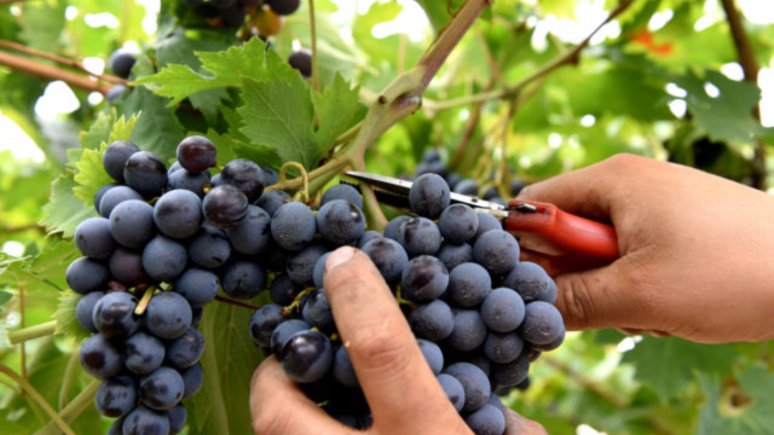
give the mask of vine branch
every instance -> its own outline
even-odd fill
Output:
[[[107,74],[96,74],[90,71],[82,64],[73,59],[63,57],[50,53],[35,49],[10,41],[4,40],[0,40],[0,47],[7,48],[22,53],[48,60],[77,69],[97,79],[116,84],[121,84],[126,85],[129,81],[119,77]]]
[[[74,431],[69,426],[33,386],[25,379],[14,372],[9,368],[3,364],[0,364],[0,372],[10,378],[22,388],[46,413],[53,421],[63,433],[70,435],[75,435]]]
[[[45,79],[54,80],[61,80],[72,86],[86,91],[99,92],[106,95],[109,90],[111,88],[93,79],[69,72],[53,66],[43,64],[5,52],[0,51],[0,65],[4,65],[16,70],[22,71]]]
[[[759,66],[755,57],[750,41],[742,23],[742,19],[736,6],[734,0],[720,0],[725,13],[739,61],[744,73],[744,80],[749,83],[757,86],[757,79],[759,70]],[[760,137],[756,137],[756,144],[752,164],[753,173],[752,180],[754,187],[765,191],[767,187],[766,150],[765,145]],[[760,122],[760,114],[758,105],[756,105],[753,112],[756,119]]]

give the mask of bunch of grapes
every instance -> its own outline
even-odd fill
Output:
[[[413,215],[401,215],[390,221],[383,233],[366,230],[359,191],[344,183],[327,190],[316,213],[304,203],[290,202],[263,213],[262,227],[278,247],[269,256],[287,259],[276,263],[266,258],[269,273],[275,275],[268,289],[273,303],[256,310],[248,327],[254,343],[266,353],[275,355],[290,378],[302,385],[305,392],[335,418],[358,429],[370,426],[370,412],[347,352],[337,332],[335,321],[323,287],[323,271],[328,252],[342,245],[355,245],[370,257],[399,300],[428,364],[453,405],[476,434],[502,434],[506,426],[502,405],[495,392],[502,394],[526,382],[530,364],[543,352],[560,346],[565,330],[561,315],[554,305],[556,286],[540,265],[519,261],[519,244],[492,215],[478,212],[464,204],[450,204],[450,189],[443,177],[428,172],[416,179],[408,197]]]
[[[83,342],[80,355],[81,364],[88,373],[103,381],[95,400],[96,407],[103,415],[118,418],[111,432],[129,434],[162,434],[179,432],[186,423],[186,412],[181,401],[195,394],[202,384],[202,369],[198,362],[204,350],[204,338],[196,328],[204,306],[214,300],[220,287],[235,297],[249,298],[263,288],[262,269],[251,256],[260,253],[252,243],[249,224],[239,228],[241,222],[255,222],[257,206],[248,205],[262,196],[264,182],[276,182],[276,172],[242,159],[229,162],[220,173],[211,178],[209,170],[215,165],[216,153],[213,143],[201,136],[190,136],[178,144],[176,161],[168,169],[160,159],[127,141],[111,142],[103,156],[103,167],[116,183],[104,186],[95,194],[94,205],[101,216],[83,220],[75,230],[75,243],[84,256],[72,262],[66,272],[66,280],[72,290],[82,295],[76,306],[76,317],[82,327],[93,334]],[[266,197],[286,198],[284,192]]]
[[[452,191],[458,193],[473,196],[479,196],[486,200],[505,205],[506,201],[501,197],[496,187],[492,186],[485,189],[481,188],[476,180],[472,178],[463,178],[459,173],[449,170],[438,151],[434,149],[429,149],[424,154],[419,164],[416,169],[415,177],[427,173],[433,173],[442,176],[446,181]],[[517,178],[512,178],[508,190],[511,196],[514,197],[525,187],[525,183]],[[490,180],[495,180],[493,175]]]
[[[263,37],[276,34],[281,26],[280,16],[292,15],[300,6],[300,0],[186,0],[198,15],[205,19],[212,20],[215,24],[231,28],[240,28],[244,23],[248,15],[256,16],[255,23]]]

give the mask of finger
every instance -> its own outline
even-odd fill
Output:
[[[254,433],[263,435],[313,433],[323,435],[336,435],[346,432],[347,428],[333,419],[308,398],[304,394],[286,375],[281,366],[273,356],[265,360],[255,371],[251,382],[250,397],[250,408]]]
[[[601,221],[613,221],[611,214],[618,197],[627,190],[621,187],[631,177],[633,172],[639,170],[641,166],[649,164],[645,158],[629,155],[620,155],[599,163],[577,170],[556,176],[541,182],[530,185],[521,191],[517,198],[522,199],[553,203],[563,210]]]
[[[657,302],[655,297],[658,292],[651,292],[641,286],[635,285],[633,281],[637,268],[632,266],[629,258],[623,258],[607,266],[586,271],[563,274],[554,278],[558,291],[556,306],[562,313],[568,330],[611,327],[618,328],[651,329],[650,319],[659,317],[655,314]]]
[[[532,420],[523,417],[511,409],[507,408],[504,411],[506,423],[506,428],[505,435],[548,435],[548,433],[542,425]]]
[[[330,302],[338,331],[348,351],[361,387],[369,403],[375,426],[386,425],[395,433],[435,433],[439,427],[454,431],[460,424],[464,426],[430,369],[421,352],[405,318],[389,288],[367,255],[351,247],[344,247],[332,252],[326,262],[324,280],[324,288]]]

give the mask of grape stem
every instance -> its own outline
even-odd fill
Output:
[[[100,385],[101,381],[94,379],[71,401],[63,408],[61,408],[59,413],[64,421],[71,422],[83,413],[87,409],[92,406],[93,400]],[[56,428],[57,423],[51,422],[35,433],[35,435],[53,435],[62,432]]]
[[[312,65],[311,86],[314,91],[319,91],[319,79],[318,60],[317,41],[316,22],[314,4],[314,0],[308,0],[309,21],[310,27],[310,32],[312,59]]]
[[[30,340],[55,334],[56,332],[57,322],[53,320],[44,323],[16,330],[7,332],[7,338],[10,344],[14,345],[26,342],[26,341]]]
[[[54,422],[63,433],[70,435],[75,435],[75,433],[58,413],[51,406],[33,386],[25,379],[16,373],[4,364],[0,364],[0,373],[2,373],[13,380],[16,384],[20,386],[24,392],[28,394],[44,411]]]
[[[149,286],[144,292],[143,296],[138,303],[133,313],[138,316],[142,316],[146,310],[148,305],[150,302],[156,289],[155,287]]]
[[[249,309],[253,311],[258,310],[260,307],[244,302],[225,297],[218,295],[215,297],[215,301],[231,305]]]

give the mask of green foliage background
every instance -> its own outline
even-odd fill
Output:
[[[21,257],[0,253],[0,427],[3,433],[56,433],[50,412],[60,415],[77,434],[104,431],[111,422],[98,416],[90,402],[96,385],[79,367],[76,350],[83,334],[72,320],[75,300],[64,282],[65,267],[79,254],[69,239],[80,220],[96,214],[90,203],[95,190],[109,180],[100,165],[102,147],[113,140],[128,138],[170,162],[178,141],[187,134],[204,133],[217,144],[221,163],[239,155],[276,168],[288,161],[300,162],[310,171],[335,154],[346,132],[363,120],[368,106],[389,82],[415,65],[463,0],[419,1],[431,25],[417,42],[401,34],[374,38],[372,27],[395,19],[404,3],[385,1],[358,8],[348,29],[335,24],[331,14],[352,4],[315,0],[320,89],[314,89],[284,62],[295,41],[308,48],[312,43],[307,6],[288,18],[269,48],[256,37],[243,44],[233,31],[216,28],[186,12],[185,1],[162,0],[156,33],[148,35],[141,28],[147,10],[130,0],[40,0],[0,5],[0,39],[73,59],[107,56],[126,41],[136,41],[143,50],[132,74],[133,86],[114,102],[87,103],[89,92],[73,88],[81,107],[54,124],[36,119],[34,107],[48,82],[26,72],[0,65],[0,113],[21,126],[46,154],[42,162],[15,159],[9,150],[0,151],[0,247],[11,241],[25,246]],[[772,158],[755,163],[755,148],[771,151],[772,130],[763,128],[753,114],[762,94],[757,85],[727,78],[720,67],[739,60],[719,1],[635,0],[616,20],[618,31],[569,57],[576,45],[553,34],[541,38],[538,21],[574,17],[579,0],[522,1],[496,0],[467,33],[426,90],[422,108],[383,134],[369,149],[365,161],[369,170],[386,174],[411,174],[424,149],[437,147],[459,172],[491,186],[490,172],[503,184],[512,176],[530,182],[627,152],[688,164],[748,184],[757,175],[772,173]],[[774,424],[774,360],[770,343],[702,345],[671,338],[627,338],[614,330],[571,333],[562,348],[544,356],[533,366],[530,388],[505,399],[519,413],[542,422],[551,433],[574,433],[580,424],[615,434],[735,434],[770,433]],[[188,404],[190,433],[249,433],[247,386],[261,356],[245,333],[250,310],[215,303],[206,309],[201,326],[207,340],[204,389]],[[774,49],[774,27],[744,24],[757,63],[770,66]],[[5,332],[16,332],[54,320],[57,328],[22,345],[10,343]],[[91,27],[86,16],[106,12],[118,18],[118,27]],[[652,16],[671,11],[672,17],[661,29],[647,31]],[[666,104],[681,99],[687,108],[686,116],[675,117]],[[539,73],[558,59],[564,59],[560,67]],[[671,83],[685,92],[666,92]],[[710,24],[697,31],[700,17]],[[48,60],[29,58],[38,63],[56,65]],[[635,347],[622,352],[622,342]]]

